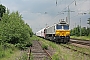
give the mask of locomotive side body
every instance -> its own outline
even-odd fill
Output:
[[[53,40],[55,35],[55,25],[52,26],[45,29],[45,38],[51,40]]]

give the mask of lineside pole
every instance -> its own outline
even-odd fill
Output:
[[[80,19],[80,37],[81,35],[81,17]]]

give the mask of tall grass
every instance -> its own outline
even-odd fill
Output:
[[[4,45],[0,45],[0,58],[9,57],[11,53],[12,55],[13,53],[13,51],[16,50],[14,45],[6,43]]]
[[[58,52],[56,53],[52,56],[52,60],[60,60],[59,53]]]
[[[19,60],[27,60],[28,58],[27,53],[25,51]]]

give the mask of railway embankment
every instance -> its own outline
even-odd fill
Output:
[[[66,60],[89,60],[90,58],[90,52],[89,54],[90,49],[89,48],[81,47],[70,44],[57,44],[57,43],[46,40],[40,40],[45,44],[46,44],[54,49],[55,49],[55,54],[53,54],[52,58],[55,58],[56,55],[57,59]]]
[[[47,50],[46,50],[49,54],[51,56],[52,60],[56,60],[57,59],[57,60],[89,60],[90,59],[90,52],[89,51],[90,51],[90,49],[89,48],[79,47],[79,46],[72,45],[70,42],[69,44],[57,44],[57,43],[50,41],[34,36],[31,39],[32,39],[31,56],[32,56],[32,59],[31,60],[34,60],[38,58],[38,59],[48,59],[47,55],[48,56],[47,53],[44,52],[43,50],[43,48],[46,48]],[[8,60],[14,60],[14,59],[20,60],[21,59],[21,60],[24,59],[25,60],[26,59],[27,60],[28,59],[28,54],[27,54],[29,49],[29,46],[28,49],[26,49],[26,51],[16,51],[16,52],[13,52],[13,54],[9,56],[9,58],[6,58],[6,60],[8,59]],[[41,47],[39,45],[37,41],[39,41],[39,43],[41,44]],[[37,40],[37,41],[33,41],[33,40]],[[5,60],[4,58],[3,60]],[[41,55],[43,55],[41,56]],[[12,58],[12,57],[14,57]],[[38,58],[39,57],[39,58]]]

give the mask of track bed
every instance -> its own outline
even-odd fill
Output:
[[[33,47],[32,45],[31,51],[33,58],[33,60],[50,60],[50,58],[47,54],[42,48],[39,42],[35,40],[33,42]]]

